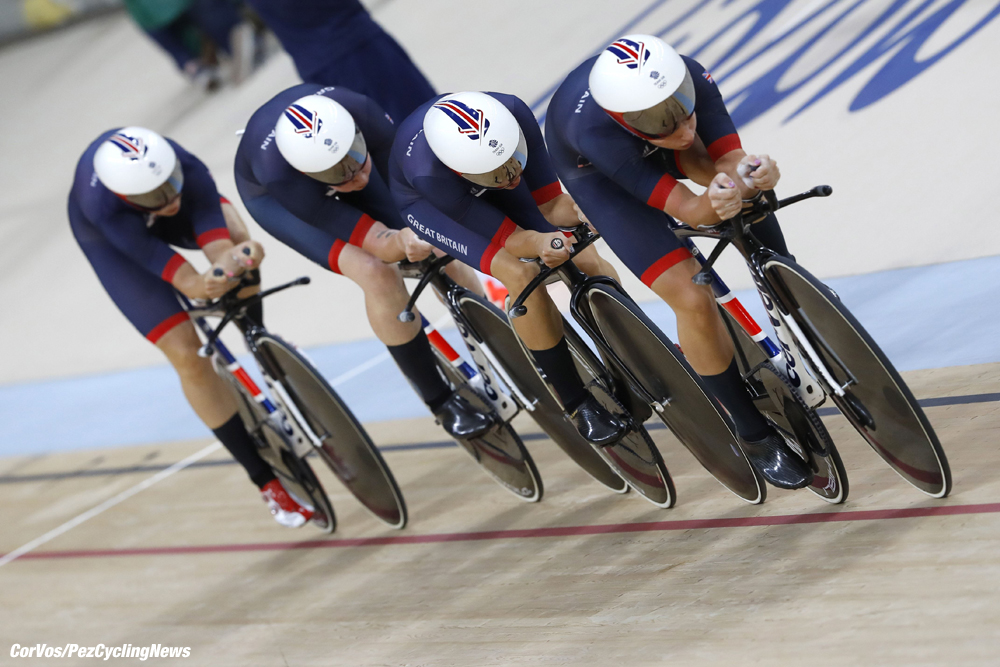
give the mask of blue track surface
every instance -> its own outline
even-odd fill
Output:
[[[988,306],[994,285],[1000,284],[1000,256],[945,264],[895,270],[828,281],[901,371],[1000,361],[1000,314]],[[187,405],[173,370],[167,365],[118,373],[61,380],[0,386],[0,422],[8,425],[0,434],[0,456],[137,444],[205,437],[209,433]],[[333,380],[381,354],[383,359],[363,372],[346,379],[336,387],[362,422],[424,416],[427,412],[376,339],[306,350],[326,378]],[[642,306],[672,339],[676,337],[675,320],[667,305],[650,301]],[[766,322],[757,294],[746,291],[736,294],[758,322]],[[442,331],[460,350],[456,331]],[[281,323],[272,323],[279,332]]]

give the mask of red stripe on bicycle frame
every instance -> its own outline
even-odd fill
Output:
[[[679,248],[672,251],[652,264],[640,277],[641,281],[650,288],[658,277],[678,263],[692,257],[690,251],[686,248]]]
[[[725,309],[743,328],[750,336],[755,336],[762,332],[760,327],[745,309],[739,300],[734,297],[729,301],[721,304]]]
[[[426,333],[429,340],[432,345],[447,358],[449,362],[454,362],[459,359],[459,355],[454,349],[443,337],[439,332],[428,326]]]
[[[149,341],[155,344],[164,335],[173,328],[181,324],[189,319],[187,312],[179,312],[169,317],[154,327],[146,336]]]
[[[376,221],[367,214],[363,214],[356,224],[349,239],[349,244],[358,247],[362,247],[367,234],[371,227]]]
[[[242,367],[238,367],[232,374],[238,379],[245,389],[247,389],[255,399],[262,394],[262,392],[247,373]]]

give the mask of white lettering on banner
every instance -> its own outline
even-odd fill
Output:
[[[438,244],[450,250],[454,250],[463,255],[468,256],[468,246],[452,239],[419,222],[412,214],[407,214],[407,221],[414,230],[427,237]]]

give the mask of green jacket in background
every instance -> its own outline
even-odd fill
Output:
[[[149,31],[161,28],[173,22],[192,5],[194,0],[123,0],[124,4],[134,20],[142,29]]]

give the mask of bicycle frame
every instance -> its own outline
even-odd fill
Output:
[[[431,284],[441,297],[466,345],[475,366],[468,363],[433,326],[421,313],[421,324],[430,342],[467,380],[472,387],[485,399],[504,422],[509,422],[518,414],[522,405],[530,411],[534,409],[534,402],[527,399],[513,382],[486,343],[474,333],[474,328],[462,313],[459,300],[468,291],[443,274],[440,270],[446,263],[436,265],[432,262],[424,270],[426,275],[431,275],[415,289],[405,312],[411,312],[413,304],[425,285]],[[504,400],[504,387],[516,396],[517,400]],[[502,386],[497,381],[497,375],[503,382]]]
[[[709,276],[716,302],[726,310],[759,346],[775,369],[779,372],[808,407],[815,409],[827,399],[827,392],[821,384],[826,384],[836,395],[843,395],[845,389],[834,380],[832,375],[792,317],[781,312],[763,276],[763,267],[772,252],[763,247],[747,248],[743,242],[744,234],[725,235],[718,229],[698,230],[667,217],[672,229],[702,266],[702,273]],[[722,243],[739,237],[741,242],[735,244],[743,255],[778,341],[777,346],[747,311],[711,266],[721,250],[721,245],[707,261],[693,241],[694,237],[710,238]],[[814,190],[785,200],[784,206],[810,196],[827,196],[829,191]],[[769,206],[776,209],[778,200],[768,197]],[[744,225],[740,217],[733,224]]]
[[[284,435],[294,454],[301,459],[307,456],[314,447],[319,447],[322,441],[310,428],[279,381],[273,378],[259,358],[260,353],[253,341],[255,335],[261,330],[254,324],[246,331],[245,340],[249,350],[256,360],[272,397],[267,396],[218,337],[221,326],[214,329],[205,318],[209,316],[218,316],[222,314],[217,306],[194,307],[184,295],[178,294],[178,298],[196,326],[205,336],[208,342],[199,350],[199,355],[205,357],[215,354],[222,360],[225,368],[267,413],[267,418],[271,425]]]

